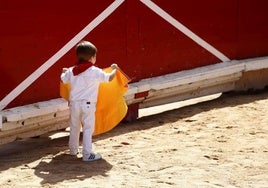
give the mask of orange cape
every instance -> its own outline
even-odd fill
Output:
[[[125,74],[124,74],[122,70],[118,69],[115,77],[111,82],[105,83],[101,83],[99,87],[98,99],[97,100],[95,116],[96,116],[95,123],[95,130],[93,135],[96,135],[107,132],[114,128],[114,127],[120,123],[120,122],[125,116],[127,112],[127,106],[125,100],[123,96],[128,89],[128,85],[127,85],[130,81],[129,77]],[[70,84],[65,84],[62,82],[60,82],[60,96],[68,101],[69,99],[70,88]],[[110,72],[112,71],[111,67],[103,70],[106,72]]]

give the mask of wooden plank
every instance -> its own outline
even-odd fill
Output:
[[[158,105],[167,103],[174,102],[181,100],[190,99],[191,97],[195,98],[194,97],[193,93],[199,90],[203,90],[203,88],[210,88],[215,87],[215,91],[220,92],[222,91],[220,91],[223,87],[224,84],[226,86],[223,91],[230,91],[230,89],[234,89],[234,82],[240,78],[241,78],[242,73],[235,73],[235,74],[227,76],[223,76],[216,79],[204,80],[199,82],[191,83],[180,86],[173,87],[160,90],[151,90],[150,89],[149,94],[146,98],[142,98],[136,99],[131,102],[136,103],[140,103],[140,108],[147,107],[151,107],[147,105]],[[208,93],[211,94],[215,94],[213,93]],[[184,97],[179,97],[179,96],[183,96]],[[150,101],[154,101],[155,102],[150,102]],[[189,97],[185,96],[189,95]]]
[[[33,124],[21,127],[15,128],[17,129],[12,129],[4,131],[0,131],[0,139],[3,136],[10,136],[22,133],[22,132],[26,132],[30,131],[34,129],[38,129],[40,127],[48,125],[55,125],[59,122],[64,121],[66,122],[66,118],[62,117],[56,120],[52,120],[41,122],[40,122]],[[64,126],[68,127],[68,123]]]
[[[0,131],[2,128],[3,118],[1,114],[0,115]]]
[[[163,80],[152,84],[151,87],[156,90],[163,89],[180,85],[184,85],[184,84],[197,82],[201,80],[214,79],[219,78],[217,77],[227,76],[236,73],[241,72],[243,65],[241,64],[238,65],[225,67],[223,67],[219,69],[215,69],[204,72],[203,72],[196,74],[192,74],[186,75],[183,77],[176,75],[168,80],[164,80],[166,79],[164,77]]]
[[[245,65],[245,70],[246,72],[249,71],[259,70],[264,69],[268,69],[268,56],[265,57],[257,58],[246,60],[243,61]]]
[[[232,74],[239,72],[242,72],[244,69],[244,64],[237,61],[233,61],[231,62],[226,62],[208,66],[179,72],[161,76],[152,78],[144,79],[135,84],[135,87],[137,87],[139,92],[147,91],[151,89],[158,90],[172,87],[189,83],[191,83],[202,80],[210,79]]]
[[[144,101],[138,106],[141,108],[146,108],[159,105],[166,104],[179,101],[205,96],[218,93],[225,92],[233,90],[235,86],[234,82],[230,83],[226,83],[219,85],[216,86],[218,87],[201,88],[197,88],[197,89],[192,91],[192,92],[181,93],[176,95],[169,96],[165,96],[161,98],[152,98]]]
[[[18,121],[29,118],[43,115],[51,113],[68,109],[68,104],[64,99],[60,98],[51,100],[48,101],[40,102],[28,105],[17,107],[5,110],[1,112],[1,115],[6,118],[7,121]]]
[[[6,131],[0,131],[0,145],[8,143],[17,140],[15,139],[27,138],[37,136],[53,131],[60,130],[64,129],[68,127],[68,122],[65,120],[60,120],[57,122],[47,122],[43,124],[43,123],[32,125],[34,126],[21,127],[19,128]]]
[[[199,88],[205,88],[215,86],[225,83],[233,82],[241,78],[242,74],[243,73],[237,73],[230,75],[226,76],[222,76],[215,79],[211,79],[203,80],[197,82],[185,84],[186,85],[181,85],[170,88],[163,89],[161,90],[150,90],[149,94],[147,98],[158,97],[173,95],[179,94],[182,93],[191,92],[196,89]]]
[[[61,118],[68,119],[69,117],[69,110],[64,110],[66,111],[61,111],[53,113],[46,114],[46,115],[29,118],[23,120],[17,121],[7,122],[3,123],[2,129],[0,130],[4,131],[14,129],[25,126],[27,126],[31,125],[48,121],[51,122],[55,121],[56,123],[58,120],[59,119],[63,119]]]
[[[68,122],[64,121],[59,121],[61,122],[58,122],[54,124],[45,124],[31,131],[24,132],[20,134],[18,134],[17,139],[20,138],[18,139],[28,138],[41,135],[49,132],[60,130],[66,129],[68,126],[66,128],[66,125],[68,125]]]

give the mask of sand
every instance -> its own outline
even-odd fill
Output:
[[[110,132],[94,137],[94,150],[103,156],[102,160],[89,163],[82,162],[80,153],[77,157],[68,156],[68,131],[52,133],[36,138],[27,139],[0,146],[0,187],[73,187],[136,187],[196,187],[200,188],[237,187],[243,188],[248,187],[268,187],[268,90],[259,93],[251,94],[225,94],[213,100],[183,107],[177,104],[172,104],[172,110],[152,115],[153,109],[148,109],[143,112],[143,116],[134,122],[128,123],[122,123]],[[157,107],[162,111],[166,110],[167,106]]]

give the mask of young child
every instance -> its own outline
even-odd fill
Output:
[[[93,161],[101,159],[101,155],[92,152],[92,135],[94,131],[95,121],[95,112],[98,93],[99,84],[102,82],[108,82],[112,80],[115,76],[118,66],[115,64],[110,65],[113,70],[111,73],[106,73],[99,68],[95,67],[97,48],[91,43],[87,41],[81,41],[76,47],[76,53],[78,61],[74,67],[67,68],[63,68],[61,76],[61,80],[65,83],[70,83],[71,86],[70,91],[70,96],[69,100],[70,102],[70,127],[69,146],[71,155],[77,155],[79,147],[79,140],[81,125],[82,123],[83,135],[83,152],[82,150],[83,157],[83,161]]]

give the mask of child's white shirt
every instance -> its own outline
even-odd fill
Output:
[[[66,72],[61,74],[61,80],[65,83],[70,83],[71,87],[70,92],[70,99],[69,97],[70,102],[83,101],[94,102],[92,103],[97,102],[98,91],[99,85],[102,82],[109,82],[110,73],[106,73],[101,69],[94,66],[92,66],[86,70],[78,75],[74,76],[72,71],[73,67],[69,68]]]

